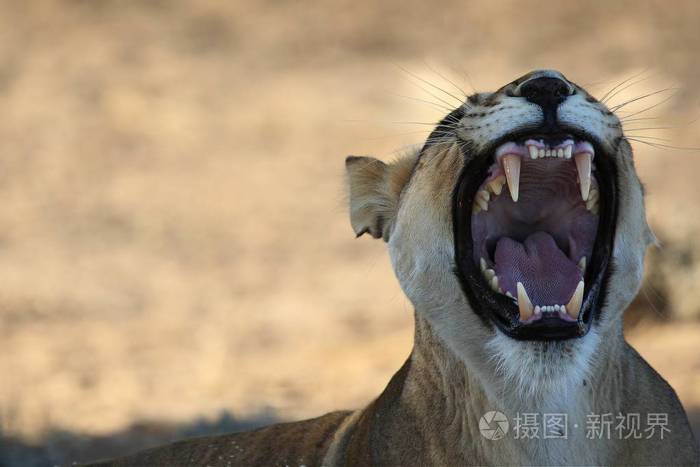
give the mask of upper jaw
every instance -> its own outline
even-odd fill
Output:
[[[527,340],[567,339],[585,335],[598,311],[612,246],[616,208],[613,162],[603,151],[601,143],[581,132],[563,132],[555,134],[521,133],[506,136],[492,145],[489,150],[469,160],[455,192],[454,216],[455,246],[460,282],[465,293],[478,314],[512,337]],[[563,266],[569,276],[568,282],[554,293],[533,285],[523,278],[523,268],[507,269],[529,257],[520,253],[500,271],[493,255],[482,258],[482,252],[473,243],[472,218],[495,203],[520,203],[516,214],[525,216],[534,205],[532,199],[528,199],[528,181],[524,186],[518,176],[528,174],[529,168],[540,164],[566,167],[567,174],[577,178],[572,186],[581,204],[575,208],[582,219],[589,215],[608,222],[608,227],[597,223],[593,227],[595,238],[587,248],[569,248],[570,259],[580,272],[574,270],[561,258],[552,262]],[[530,246],[536,248],[543,238],[533,238]],[[559,244],[557,233],[547,231]],[[547,265],[540,270],[547,272]],[[509,248],[500,248],[507,253]]]

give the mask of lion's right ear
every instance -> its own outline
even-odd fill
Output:
[[[350,217],[352,227],[358,237],[365,233],[369,233],[374,238],[382,238],[388,242],[398,208],[398,203],[402,190],[410,178],[415,162],[416,157],[404,157],[391,164],[387,164],[377,159],[369,157],[348,156],[345,161],[349,187]]]

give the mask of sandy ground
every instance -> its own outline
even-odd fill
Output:
[[[382,242],[353,238],[345,208],[342,166],[347,154],[371,154],[386,159],[425,138],[430,126],[408,122],[434,122],[456,101],[411,75],[449,89],[445,76],[467,92],[497,88],[533,68],[557,68],[598,95],[643,70],[613,102],[676,86],[681,88],[672,102],[643,114],[661,119],[635,122],[631,134],[668,139],[673,146],[698,146],[700,51],[700,5],[696,2],[590,2],[447,2],[439,8],[413,1],[374,3],[221,2],[9,1],[0,2],[0,142],[0,400],[0,465],[41,465],[113,455],[176,437],[249,427],[265,422],[311,416],[336,408],[360,407],[378,393],[411,349],[412,309],[394,280]],[[636,347],[669,380],[693,415],[700,411],[697,303],[698,255],[694,241],[700,192],[694,176],[700,166],[697,152],[658,149],[636,144],[637,167],[647,185],[649,218],[666,245],[654,257],[661,273],[650,279],[636,305],[638,324],[627,333]],[[637,103],[640,110],[664,99],[664,93]],[[671,131],[641,129],[671,125]]]

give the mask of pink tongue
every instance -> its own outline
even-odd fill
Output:
[[[496,245],[495,258],[495,271],[499,279],[499,285],[504,291],[508,291],[517,298],[516,282],[521,282],[525,287],[529,298],[533,305],[559,305],[568,303],[575,289],[582,277],[581,272],[576,264],[572,261],[559,248],[550,234],[540,231],[530,235],[523,244],[503,236]]]

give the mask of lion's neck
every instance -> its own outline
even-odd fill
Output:
[[[478,376],[437,337],[428,323],[417,316],[415,343],[410,359],[371,409],[380,416],[373,417],[373,443],[380,437],[380,444],[401,446],[415,458],[386,459],[393,462],[456,464],[497,464],[518,463],[524,459],[541,464],[563,464],[569,459],[587,459],[593,464],[604,460],[593,457],[586,449],[586,414],[615,410],[621,383],[614,375],[620,373],[613,359],[603,359],[577,387],[562,388],[560,393],[541,396],[524,397],[514,393],[506,385],[500,390],[484,385]],[[483,436],[479,428],[479,421],[488,411],[499,411],[506,415],[510,423],[510,431],[504,439],[494,441]],[[567,413],[568,426],[567,440],[543,440],[543,420],[545,414],[558,414]],[[532,413],[538,414],[539,439],[530,440],[514,439],[515,417],[523,418]],[[608,339],[600,345],[608,346],[616,345],[617,339]],[[601,381],[600,374],[606,374],[605,385]],[[574,431],[573,424],[578,424],[580,428]],[[400,452],[397,448],[387,452]]]

